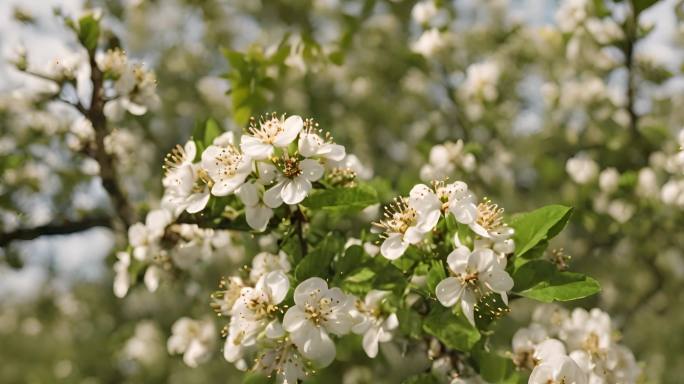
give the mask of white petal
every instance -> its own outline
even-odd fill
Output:
[[[409,227],[404,234],[403,239],[410,244],[416,244],[418,243],[423,239],[424,233],[416,227]]]
[[[245,206],[250,207],[257,205],[259,201],[259,197],[258,190],[255,184],[251,182],[249,182],[240,186],[240,187],[236,192],[236,194],[240,199]]]
[[[278,320],[272,320],[266,327],[265,332],[267,337],[271,339],[276,339],[281,337],[285,335],[285,331],[282,326]]]
[[[451,271],[458,274],[465,273],[471,252],[467,247],[463,246],[459,246],[447,256],[447,263]]]
[[[272,145],[263,142],[259,139],[255,137],[248,135],[243,135],[241,138],[241,142],[240,147],[243,153],[256,160],[260,160],[267,159],[272,156],[274,149]]]
[[[305,157],[311,157],[316,155],[323,141],[317,134],[313,133],[301,133],[298,143],[298,150],[301,155]]]
[[[463,313],[471,324],[471,325],[475,326],[474,312],[474,308],[476,303],[476,299],[472,293],[467,289],[465,289],[461,298],[461,308]]]
[[[308,321],[305,314],[299,306],[294,306],[289,308],[284,317],[282,326],[286,331],[291,332],[295,332],[307,325]]]
[[[281,195],[282,190],[285,183],[285,181],[281,181],[274,186],[267,190],[265,192],[263,196],[263,200],[266,205],[271,208],[276,208],[282,205],[283,201]]]
[[[267,185],[274,181],[278,175],[278,171],[276,167],[270,163],[262,162],[257,162],[257,170],[259,174],[259,182],[263,184],[263,185]]]
[[[496,263],[496,257],[491,249],[485,249],[478,249],[474,250],[469,259],[468,267],[478,271],[479,272],[483,272],[489,269],[492,265]]]
[[[151,292],[155,292],[158,288],[161,276],[161,271],[158,267],[154,266],[147,267],[144,277],[144,282],[147,288]]]
[[[375,358],[378,352],[379,332],[378,328],[371,328],[364,334],[362,342],[363,349],[370,358]]]
[[[186,158],[186,161],[190,162],[194,162],[194,160],[197,154],[197,150],[196,143],[192,140],[188,140],[184,146],[184,150]]]
[[[273,216],[273,210],[265,205],[259,204],[253,207],[246,207],[245,212],[247,222],[250,227],[256,231],[261,232],[265,230],[270,220]]]
[[[281,271],[274,271],[267,274],[264,281],[267,288],[269,289],[272,302],[272,304],[278,304],[282,302],[285,298],[288,292],[289,288],[289,280],[285,274]]]
[[[457,201],[453,201],[450,205],[449,209],[452,213],[458,222],[465,224],[469,224],[477,219],[477,208],[475,204],[470,202],[466,203],[462,203]]]
[[[285,180],[280,196],[285,203],[289,205],[294,205],[299,203],[304,200],[308,193],[312,187],[311,182],[302,176],[298,176],[293,179],[289,180]]]
[[[306,178],[307,180],[311,181],[315,181],[319,179],[323,176],[324,172],[324,167],[316,160],[310,159],[306,159],[300,162],[300,166],[302,171],[302,176]]]
[[[186,209],[187,213],[196,213],[202,211],[206,206],[210,198],[209,192],[199,193],[193,194],[189,197],[187,201],[188,205]]]
[[[274,145],[280,147],[284,147],[288,145],[294,141],[299,133],[303,127],[303,121],[301,117],[296,115],[294,115],[287,118],[282,124],[283,130],[280,134],[277,135],[274,141]]]
[[[395,260],[402,256],[408,247],[409,243],[404,241],[402,235],[397,233],[393,233],[388,236],[383,242],[381,246],[381,254],[386,258],[390,260]]]
[[[317,277],[312,277],[302,282],[295,288],[294,295],[294,299],[295,303],[299,306],[304,306],[308,301],[310,299],[317,301],[320,294],[328,291],[328,286],[326,281],[321,278]]]
[[[224,196],[228,195],[232,193],[243,184],[247,176],[246,174],[241,174],[239,173],[231,177],[215,180],[215,184],[213,186],[211,190],[211,194],[218,196]]]
[[[456,304],[463,294],[464,288],[460,283],[458,279],[454,277],[448,277],[440,282],[437,286],[435,294],[438,300],[443,306],[448,307],[454,306]]]
[[[321,147],[319,151],[320,155],[328,159],[335,161],[341,161],[345,158],[346,154],[346,150],[344,146],[330,143],[326,143]]]
[[[514,284],[513,280],[507,272],[501,269],[497,265],[487,272],[486,271],[481,278],[485,285],[490,289],[495,292],[504,294],[512,289]]]

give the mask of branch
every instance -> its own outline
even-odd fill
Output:
[[[108,217],[92,217],[83,219],[76,221],[64,221],[60,223],[53,223],[32,228],[23,228],[7,233],[0,233],[0,247],[4,247],[12,242],[16,240],[32,240],[42,236],[65,235],[81,232],[96,227],[102,227],[111,228],[111,219]]]
[[[112,202],[113,207],[118,217],[128,229],[135,221],[134,211],[118,181],[113,157],[105,150],[105,139],[109,133],[106,118],[104,114],[103,85],[104,78],[102,73],[96,63],[94,51],[88,51],[89,62],[91,69],[91,79],[93,87],[91,97],[91,104],[85,115],[91,122],[95,132],[95,148],[93,157],[97,162],[99,166],[102,185],[107,192]]]

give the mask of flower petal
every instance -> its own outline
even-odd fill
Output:
[[[284,147],[288,145],[294,141],[299,133],[303,127],[303,121],[301,117],[296,115],[294,115],[287,118],[282,124],[283,131],[276,136],[274,141],[274,145],[280,147]]]
[[[438,300],[442,305],[446,307],[450,307],[456,304],[463,294],[464,288],[460,283],[458,279],[454,277],[448,277],[440,282],[437,286],[435,292],[436,296]]]
[[[390,260],[395,260],[402,256],[408,247],[410,243],[404,241],[402,235],[398,233],[393,233],[388,236],[383,242],[381,246],[381,254],[386,258]]]
[[[302,176],[310,181],[315,181],[319,179],[323,176],[325,168],[316,160],[310,159],[306,159],[300,162],[300,167],[302,171]]]
[[[312,187],[311,182],[302,176],[298,176],[293,179],[286,180],[280,194],[283,201],[284,202],[289,205],[294,205],[299,203],[305,199],[308,193]]]
[[[240,148],[242,149],[243,153],[247,155],[253,159],[258,160],[266,159],[272,156],[274,148],[271,144],[265,143],[258,138],[248,135],[243,135],[241,138]]]

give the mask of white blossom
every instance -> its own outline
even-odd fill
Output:
[[[250,157],[241,153],[233,145],[221,146],[211,145],[204,150],[201,156],[201,162],[202,168],[206,170],[213,183],[211,190],[211,194],[218,196],[225,196],[231,194],[241,186],[252,171],[252,165]]]
[[[594,180],[598,173],[598,165],[589,157],[583,154],[579,154],[567,160],[566,165],[566,170],[572,179],[579,184],[586,184]]]
[[[290,272],[291,266],[288,260],[288,256],[285,252],[281,251],[277,254],[273,254],[268,252],[261,252],[256,255],[255,256],[252,261],[252,267],[250,271],[250,281],[256,282],[264,275],[270,272],[279,271],[286,273]]]
[[[286,147],[296,139],[303,127],[304,123],[301,117],[294,115],[287,118],[273,116],[260,122],[258,127],[255,125],[250,126],[250,134],[246,134],[241,137],[241,142],[240,146],[243,152],[248,156],[256,160],[268,159],[273,155],[276,148],[282,148]]]
[[[183,362],[190,367],[194,368],[208,360],[213,352],[216,335],[215,327],[211,320],[196,320],[184,317],[175,322],[172,328],[172,336],[168,339],[167,346],[169,353],[174,354],[183,354]]]
[[[436,288],[436,295],[441,304],[449,308],[460,303],[462,311],[471,324],[475,325],[474,314],[475,306],[480,298],[490,292],[498,293],[504,302],[508,302],[507,292],[513,288],[513,280],[497,261],[494,252],[488,249],[477,249],[472,252],[465,247],[458,247],[448,256],[447,261],[451,276],[441,281]]]
[[[388,291],[370,290],[363,301],[358,300],[356,304],[356,311],[357,323],[352,327],[352,331],[357,334],[363,335],[362,346],[367,355],[372,358],[376,357],[378,352],[378,344],[387,342],[392,340],[393,335],[392,333],[399,325],[396,314],[383,315],[380,306],[382,299],[390,293]]]
[[[351,315],[355,300],[338,288],[328,288],[327,284],[322,278],[312,277],[299,284],[294,291],[295,306],[288,309],[283,320],[283,328],[291,334],[291,338],[303,356],[322,367],[329,365],[334,359],[336,352],[335,345],[330,337],[331,333],[338,336],[346,335],[354,324]]]

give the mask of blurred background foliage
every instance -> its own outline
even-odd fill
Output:
[[[432,164],[452,179],[460,179],[513,214],[554,202],[576,207],[568,229],[551,246],[573,257],[561,260],[601,281],[603,293],[581,304],[604,308],[617,320],[625,343],[645,365],[648,378],[653,383],[678,383],[684,375],[684,297],[680,292],[684,275],[684,186],[684,162],[677,163],[677,131],[684,126],[682,60],[684,37],[683,1],[539,1],[285,0],[91,0],[71,8],[101,8],[107,39],[156,72],[160,107],[141,117],[130,115],[115,125],[120,136],[114,154],[119,162],[118,176],[141,217],[159,199],[162,158],[175,144],[185,142],[197,124],[212,116],[226,129],[240,132],[251,116],[276,111],[314,117],[383,181],[387,194],[404,193],[424,175],[434,145],[453,142],[448,165]],[[115,299],[110,288],[114,245],[124,237],[115,229],[72,235],[77,241],[50,240],[3,242],[1,278],[6,280],[0,300],[0,383],[179,383],[234,382],[239,374],[216,353],[211,362],[193,370],[165,352],[172,323],[181,316],[213,317],[208,302],[220,277],[256,252],[257,239],[243,235],[225,255],[153,293],[137,288],[124,300]],[[49,88],[7,67],[7,81],[0,99],[0,168],[2,175],[0,206],[2,232],[111,216],[111,208],[89,158],[69,144],[74,132],[74,112],[47,97],[34,96]],[[386,354],[387,365],[339,349],[339,361],[311,382],[398,382],[402,367],[420,371],[425,363],[416,358],[412,366],[399,345]],[[40,37],[55,30],[55,18],[39,6],[5,0],[2,5],[12,17],[16,37],[33,30]],[[85,255],[104,254],[77,267],[98,272],[86,275],[60,273],[60,257],[72,251]],[[517,303],[500,328],[514,330],[528,318],[529,308]],[[44,269],[40,279],[24,276],[29,283],[15,283],[26,263]],[[72,35],[63,38],[67,51],[79,51]],[[32,59],[30,43],[27,47],[29,63],[40,66],[47,63]],[[30,290],[32,295],[16,295],[18,289]],[[7,38],[5,49],[20,39]]]

